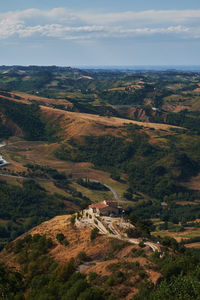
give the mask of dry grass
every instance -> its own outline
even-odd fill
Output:
[[[186,244],[185,247],[188,248],[193,248],[200,249],[200,242],[198,242],[196,243]]]
[[[99,235],[92,243],[90,239],[91,228],[85,228],[81,229],[71,225],[70,221],[71,215],[65,215],[63,216],[58,216],[32,229],[30,233],[32,235],[36,234],[45,235],[53,240],[54,246],[50,251],[50,254],[53,259],[59,263],[65,263],[72,258],[76,258],[79,253],[83,251],[85,252],[90,261],[98,261],[99,263],[95,265],[92,265],[82,270],[83,273],[88,274],[91,272],[95,272],[102,276],[110,275],[112,273],[107,268],[107,266],[113,263],[124,262],[134,262],[138,261],[145,270],[149,279],[156,284],[161,276],[159,273],[152,270],[151,265],[147,258],[142,257],[134,258],[130,257],[131,250],[139,247],[136,245],[127,245],[121,250],[115,253],[115,258],[105,260],[106,255],[112,250],[110,239],[108,237]],[[9,266],[17,268],[19,271],[20,267],[17,261],[17,257],[13,253],[9,253],[4,249],[0,254],[0,261],[6,261]],[[61,245],[57,240],[56,235],[61,232],[69,242],[68,246]],[[137,292],[137,288],[130,286],[130,291],[125,299],[132,299],[132,296]],[[125,288],[125,284],[123,283],[112,288],[119,290]],[[136,275],[130,279],[134,281],[139,277]]]
[[[191,178],[189,182],[186,183],[187,188],[192,189],[190,190],[195,190],[200,191],[200,174],[199,174],[196,176]]]
[[[164,124],[162,124],[136,121],[119,118],[94,115],[83,113],[72,112],[54,109],[47,107],[41,106],[42,111],[47,115],[50,120],[55,120],[61,117],[67,119],[67,124],[66,128],[69,136],[79,135],[85,135],[89,133],[98,135],[98,125],[118,127],[121,127],[127,124],[136,124],[140,126],[148,127],[149,128],[160,129],[168,131],[172,128],[176,128],[178,127]],[[70,125],[69,123],[70,120]],[[63,124],[64,126],[64,121]]]
[[[58,146],[58,143],[52,144],[48,144],[44,142],[31,142],[20,140],[19,139],[14,141],[12,139],[7,142],[7,146],[3,149],[6,159],[12,164],[7,166],[7,169],[18,171],[24,171],[27,169],[23,166],[28,163],[33,164],[37,164],[54,168],[61,172],[65,172],[66,175],[72,174],[73,178],[85,177],[98,180],[109,185],[114,188],[121,198],[123,198],[123,194],[126,190],[128,186],[124,183],[118,182],[110,178],[110,174],[101,170],[94,169],[92,163],[84,162],[80,162],[76,163],[68,161],[62,161],[54,157],[53,153]],[[104,198],[104,194],[101,192],[92,191],[83,188],[77,184],[78,189],[85,195],[89,197],[92,201],[96,201],[98,199],[102,200]],[[113,195],[110,193],[105,193],[107,194],[106,198],[109,197],[113,198]],[[49,186],[50,190],[54,189],[50,186]]]
[[[5,98],[3,99],[11,100],[17,102],[23,103],[30,104],[34,101],[40,103],[38,104],[48,106],[52,107],[54,105],[63,105],[66,107],[64,108],[72,107],[72,103],[65,99],[59,99],[47,98],[33,95],[24,93],[22,92],[10,92],[11,97],[4,96],[0,94],[0,98]],[[13,98],[16,96],[20,97],[20,100]]]
[[[191,238],[200,236],[200,228],[191,227],[187,227],[184,232],[170,232],[166,230],[156,231],[151,233],[156,236],[160,235],[162,237],[169,236],[175,239],[179,242],[183,239],[189,239]]]
[[[91,229],[89,228],[80,229],[75,227],[70,224],[71,215],[66,215],[62,216],[58,216],[34,228],[31,232],[32,235],[37,234],[41,234],[41,235],[45,234],[53,240],[55,246],[50,252],[51,256],[60,263],[64,263],[74,257],[75,259],[77,255],[82,251],[86,252],[87,256],[88,256],[92,259],[100,259],[104,256],[104,252],[101,252],[103,248],[105,252],[108,247],[108,239],[104,236],[100,236],[93,242],[90,241],[90,237]],[[62,245],[57,241],[56,236],[58,233],[62,233],[66,238],[69,242],[69,246]]]

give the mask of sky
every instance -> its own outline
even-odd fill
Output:
[[[148,0],[83,0],[7,0],[1,2],[0,11],[0,65],[48,65],[71,66],[114,66],[163,65],[169,66],[178,65],[200,65],[200,0],[170,0],[166,1]]]

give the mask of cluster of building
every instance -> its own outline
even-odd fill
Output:
[[[96,203],[89,205],[88,213],[93,214],[107,216],[118,216],[120,213],[120,208],[118,206],[118,202],[115,200],[104,200],[104,201]]]

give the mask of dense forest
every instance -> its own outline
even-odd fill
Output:
[[[8,101],[4,99],[0,99],[0,113],[10,122],[3,124],[0,118],[0,138],[7,138],[11,136],[15,135],[15,126],[7,125],[11,122],[19,127],[27,140],[47,140],[51,141],[55,140],[55,135],[58,129],[54,125],[49,123],[45,118],[41,116],[40,109],[36,103],[29,105],[21,103],[17,103],[13,101]]]
[[[67,190],[70,196],[66,197],[55,193],[54,194],[50,193],[33,180],[24,180],[21,186],[9,184],[2,180],[0,182],[0,218],[3,222],[0,226],[0,248],[2,249],[5,244],[35,226],[57,215],[68,214],[74,211],[66,207],[65,201],[71,202],[81,207],[85,207],[91,203],[89,199],[73,188],[70,187],[66,180],[63,180],[63,175],[51,169],[48,169],[48,175],[51,171],[51,176],[53,176],[56,185]]]
[[[6,182],[0,181],[0,218],[3,220],[8,221],[6,226],[4,225],[0,225],[1,246],[2,246],[4,241],[11,240],[15,238],[19,235],[27,231],[34,226],[46,220],[59,214],[63,214],[65,207],[63,203],[59,203],[55,197],[49,196],[46,191],[39,186],[36,182],[32,181],[24,181],[22,187],[7,184]]]

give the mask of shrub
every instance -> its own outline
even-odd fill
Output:
[[[99,229],[95,227],[96,228],[92,229],[90,237],[90,238],[92,242],[95,238],[96,240],[97,235],[98,237]]]
[[[88,259],[87,254],[83,251],[79,252],[79,254],[77,256],[78,261],[81,262],[86,261]]]
[[[74,215],[73,214],[70,220],[71,224],[74,225],[75,224],[76,216]]]
[[[128,246],[129,245],[131,245],[126,241],[124,241],[116,239],[110,239],[110,243],[112,251],[119,251]]]
[[[67,246],[69,245],[69,242],[62,233],[60,233],[56,235],[56,239],[58,240],[60,244]]]
[[[96,272],[90,272],[88,276],[88,278],[90,282],[95,280],[98,276]]]
[[[65,238],[65,236],[61,233],[60,233],[56,235],[56,239],[62,244]]]
[[[139,247],[144,248],[145,246],[144,242],[142,241],[139,242]]]
[[[106,283],[106,285],[111,286],[113,286],[115,284],[115,280],[113,275],[110,275],[107,280]]]

